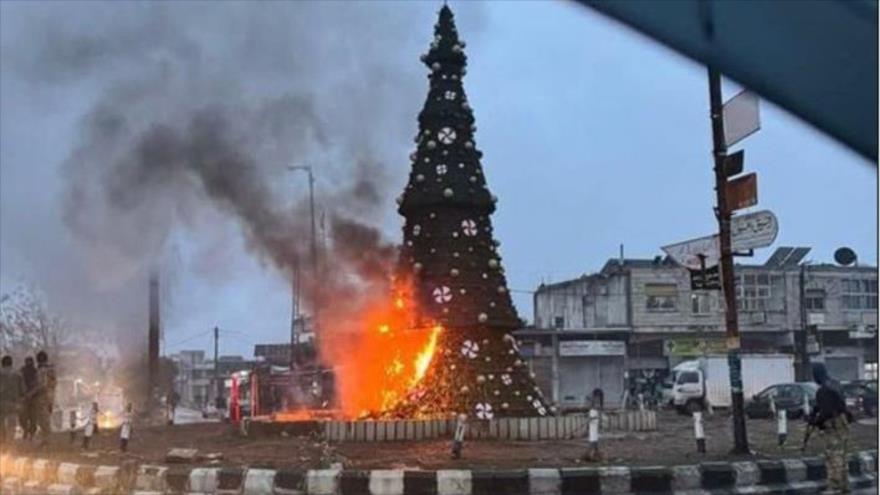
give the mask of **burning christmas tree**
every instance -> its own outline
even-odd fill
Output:
[[[482,154],[476,147],[474,118],[463,88],[462,79],[466,72],[465,42],[458,38],[451,11],[445,4],[440,11],[434,39],[422,60],[430,69],[430,89],[423,109],[419,115],[419,132],[416,137],[417,149],[411,156],[412,168],[408,183],[399,201],[399,213],[405,218],[404,239],[397,275],[398,285],[407,287],[407,297],[417,309],[418,327],[436,329],[433,356],[409,394],[392,409],[391,414],[413,416],[456,412],[487,419],[497,416],[532,416],[549,414],[549,408],[521,356],[511,332],[521,325],[510,298],[490,218],[495,209],[496,198],[489,192],[480,163]]]

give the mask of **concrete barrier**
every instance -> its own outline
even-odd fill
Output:
[[[59,464],[43,459],[4,459],[2,495],[168,495],[172,494],[249,495],[471,495],[489,494],[532,495],[605,494],[707,494],[818,493],[826,488],[824,459],[818,456],[788,459],[727,462],[705,462],[698,465],[629,467],[623,466],[486,470],[443,470],[433,471],[388,469],[371,471],[331,469],[305,471],[237,468],[173,468],[151,465],[119,467],[111,466],[89,466],[72,463]],[[854,493],[877,493],[877,452],[871,451],[851,455],[848,464],[851,487]],[[131,472],[132,482],[126,487],[126,472]]]

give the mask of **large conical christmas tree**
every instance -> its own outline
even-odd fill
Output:
[[[481,152],[476,149],[474,118],[462,85],[466,64],[465,43],[458,38],[451,11],[445,4],[440,11],[434,39],[422,60],[430,69],[430,89],[423,109],[419,115],[419,133],[416,138],[417,150],[411,155],[412,169],[407,186],[399,201],[399,213],[405,217],[404,238],[397,278],[409,282],[423,325],[443,325],[436,351],[428,370],[415,391],[396,410],[402,415],[451,413],[464,413],[483,419],[501,416],[532,416],[549,414],[550,410],[519,352],[511,332],[521,325],[511,301],[498,251],[499,243],[493,239],[490,215],[494,212],[496,200],[489,191],[480,164]]]

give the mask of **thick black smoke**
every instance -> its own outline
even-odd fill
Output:
[[[182,229],[201,251],[213,252],[224,235],[223,225],[231,221],[242,231],[250,251],[285,278],[308,260],[310,236],[308,206],[303,187],[292,197],[290,164],[309,165],[314,168],[320,213],[326,218],[327,242],[319,279],[305,285],[322,284],[335,291],[355,293],[375,286],[395,253],[382,227],[393,214],[392,197],[404,181],[416,116],[427,88],[418,57],[430,40],[437,5],[416,2],[272,3],[152,3],[5,4],[1,72],[27,86],[28,95],[46,107],[53,98],[77,96],[66,108],[80,108],[72,133],[50,144],[69,150],[60,164],[49,164],[60,179],[56,213],[66,231],[53,233],[72,246],[28,253],[23,258],[41,259],[33,270],[64,309],[106,328],[142,333],[146,273],[151,265],[167,263],[170,237]],[[478,7],[462,6],[461,19],[479,20]],[[207,262],[198,269],[205,272],[224,270]],[[26,166],[4,164],[5,172]]]

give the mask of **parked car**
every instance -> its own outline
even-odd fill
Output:
[[[847,406],[851,413],[856,414],[863,414],[869,417],[873,417],[877,415],[878,407],[878,395],[875,384],[873,388],[871,386],[872,382],[866,381],[852,381],[842,383],[841,388],[845,398]]]
[[[809,401],[810,410],[815,406],[815,397],[819,386],[811,382],[794,382],[771,385],[752,397],[745,405],[745,413],[750,419],[775,417],[771,403],[775,403],[776,410],[785,410],[788,417],[793,418],[801,417],[804,412],[805,400]]]

